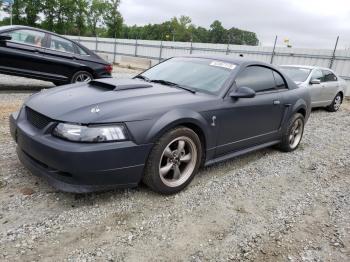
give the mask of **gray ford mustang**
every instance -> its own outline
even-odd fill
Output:
[[[190,56],[169,59],[131,79],[106,79],[63,86],[40,92],[30,97],[18,113],[13,113],[10,118],[11,133],[17,144],[17,152],[20,160],[33,174],[46,178],[51,185],[63,191],[80,193],[122,187],[135,187],[142,181],[155,191],[165,194],[177,193],[189,184],[200,166],[207,166],[255,150],[276,145],[283,151],[294,151],[301,141],[305,124],[310,114],[310,97],[305,89],[298,88],[295,83],[273,66],[263,63],[226,57]]]

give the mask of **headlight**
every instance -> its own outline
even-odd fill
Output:
[[[123,125],[97,126],[84,126],[69,124],[59,123],[53,131],[53,135],[67,140],[78,142],[102,142],[121,141],[126,140],[127,136],[125,128]]]

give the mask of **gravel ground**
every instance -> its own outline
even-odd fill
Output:
[[[186,190],[174,196],[159,196],[143,186],[129,190],[118,190],[104,193],[79,195],[58,192],[25,170],[19,162],[15,153],[15,143],[11,140],[8,127],[8,114],[17,109],[30,92],[0,92],[0,261],[239,261],[350,261],[350,103],[346,102],[338,113],[329,113],[323,110],[314,110],[306,127],[301,147],[293,153],[283,153],[271,148],[252,153],[202,170]],[[20,83],[25,87],[50,87],[47,83],[0,76],[0,87],[10,88]]]

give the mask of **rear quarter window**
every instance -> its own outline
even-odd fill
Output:
[[[324,81],[327,82],[337,81],[338,80],[335,74],[330,71],[326,70],[322,70],[322,72],[324,76]]]
[[[288,88],[284,79],[283,78],[278,72],[274,71],[273,70],[273,74],[275,81],[276,85],[276,89],[279,90],[281,90],[288,89]]]

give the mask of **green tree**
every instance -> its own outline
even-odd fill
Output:
[[[45,18],[42,24],[42,26],[46,29],[50,31],[53,31],[54,29],[56,18],[56,12],[58,8],[58,1],[54,0],[47,0],[43,2],[42,11],[44,15]]]
[[[77,34],[80,35],[84,35],[86,31],[86,26],[87,14],[88,4],[87,0],[75,0],[76,8],[75,18],[75,22],[77,29]]]
[[[226,29],[223,27],[221,22],[217,20],[215,20],[210,26],[209,35],[211,44],[212,43],[225,43],[227,38],[226,35]]]
[[[104,19],[107,29],[107,36],[112,37],[120,37],[122,29],[123,19],[119,11],[118,10],[120,2],[120,0],[111,0],[106,3],[106,7],[105,7],[108,11],[105,16]]]
[[[21,1],[15,1],[12,7],[12,20],[13,24],[24,24],[24,20],[23,16],[24,14],[24,5],[23,1],[19,0]]]
[[[25,24],[31,26],[36,26],[39,18],[39,13],[40,13],[42,9],[42,5],[40,0],[26,0],[28,1],[23,1],[24,7],[25,20]]]
[[[107,3],[101,0],[92,0],[88,8],[89,9],[87,14],[88,16],[87,18],[88,24],[91,30],[92,35],[95,36],[97,35],[97,28],[100,24],[102,26],[104,23],[103,16],[105,13],[107,9]]]

